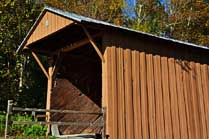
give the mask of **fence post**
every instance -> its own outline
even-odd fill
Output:
[[[9,122],[10,118],[9,120],[10,116],[10,115],[12,111],[13,100],[8,100],[7,109],[6,119],[5,126],[5,139],[7,139],[8,135],[8,128],[9,124],[10,120]]]

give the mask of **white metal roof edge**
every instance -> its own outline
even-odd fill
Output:
[[[84,21],[85,22],[94,23],[100,25],[102,25],[110,27],[117,28],[123,30],[124,30],[141,34],[147,36],[152,37],[163,40],[170,41],[172,42],[181,44],[191,46],[197,48],[206,49],[204,50],[209,50],[209,47],[204,46],[191,43],[178,40],[170,38],[168,38],[151,34],[150,33],[146,33],[141,31],[134,30],[126,27],[119,26],[106,22],[94,19],[87,17],[86,17],[62,10],[51,7],[46,6],[42,11],[41,13],[37,19],[34,24],[31,28],[21,44],[20,45],[16,52],[19,52],[22,48],[26,42],[27,40],[30,36],[32,32],[35,28],[42,16],[46,11],[50,11],[51,12],[59,15],[70,19],[75,21],[80,22]]]

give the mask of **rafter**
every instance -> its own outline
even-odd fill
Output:
[[[68,52],[75,49],[85,45],[91,42],[90,41],[89,39],[84,39],[79,41],[78,41],[69,45],[68,46],[61,49],[61,52]],[[91,37],[95,38],[98,37],[102,35],[101,31],[100,33],[96,34]]]

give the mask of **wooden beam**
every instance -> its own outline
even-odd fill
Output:
[[[78,41],[69,45],[66,47],[61,49],[61,52],[68,52],[75,49],[87,44],[90,43],[89,39],[84,39],[79,41]],[[102,33],[101,32],[92,36],[94,38],[101,36]]]
[[[45,112],[58,113],[73,114],[83,114],[96,115],[100,115],[104,114],[104,111],[102,110],[98,112],[90,111],[86,111],[82,110],[82,111],[75,110],[71,110],[55,109],[46,109],[30,108],[24,108],[18,107],[14,107],[13,106],[12,111],[25,112],[34,112],[32,111],[37,112]]]
[[[37,121],[13,121],[13,124],[17,124],[17,125],[19,124],[24,125],[22,124],[27,125],[31,125],[35,124],[44,125],[50,125],[48,124],[52,125],[56,125],[54,124],[59,125],[63,125],[67,126],[65,125],[72,126],[87,127],[85,126],[90,127],[103,127],[104,123],[99,123],[87,122],[83,123],[85,122],[58,122],[50,121],[52,122]]]
[[[32,51],[32,54],[34,58],[38,64],[45,75],[49,80],[49,76],[43,65],[36,54]]]
[[[101,62],[105,62],[103,55],[97,46],[93,38],[89,33],[86,28],[82,25],[82,27],[89,40],[89,41],[92,45],[101,59],[103,61]]]

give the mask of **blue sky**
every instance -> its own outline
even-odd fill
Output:
[[[131,6],[132,4],[134,6],[136,2],[135,0],[127,0],[127,4]]]
[[[128,15],[129,17],[133,17],[134,15],[134,9],[129,8],[135,6],[136,2],[136,0],[126,0],[126,3],[128,7],[126,8],[129,10],[128,13],[129,11]],[[160,3],[165,3],[165,0],[159,0],[162,2]]]
[[[134,10],[130,8],[134,6],[135,6],[136,2],[136,0],[126,0],[126,3],[128,7],[127,8],[125,11],[129,10],[128,11],[128,16],[130,17],[134,17]]]
[[[136,2],[136,0],[126,0],[127,4],[130,6],[134,6]],[[164,0],[159,0],[163,3],[166,1]]]

